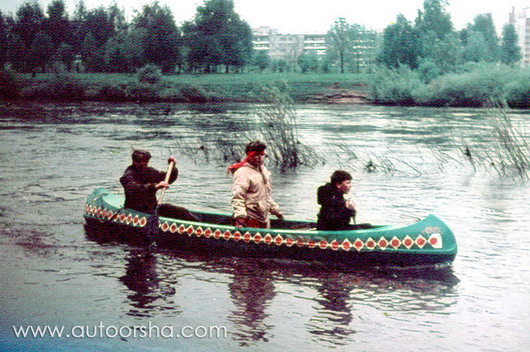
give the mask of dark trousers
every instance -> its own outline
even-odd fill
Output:
[[[158,215],[163,217],[167,217],[177,219],[200,222],[202,220],[198,216],[194,215],[185,208],[171,204],[164,203],[159,206],[158,211]]]

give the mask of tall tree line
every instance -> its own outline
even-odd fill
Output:
[[[240,69],[250,62],[252,50],[252,35],[250,26],[235,13],[233,0],[207,0],[197,10],[196,17],[179,28],[176,24],[171,10],[166,6],[162,6],[156,1],[144,6],[134,17],[130,23],[126,21],[124,11],[115,4],[88,10],[82,0],[77,5],[72,16],[68,15],[64,0],[52,0],[45,13],[37,2],[27,2],[20,6],[14,16],[7,16],[0,11],[0,68],[7,64],[18,72],[43,72],[59,70],[95,72],[132,72],[147,64],[155,64],[165,73],[187,70],[212,72],[220,67],[227,71]]]
[[[179,72],[233,72],[252,65],[261,71],[268,69],[283,71],[288,65],[279,61],[272,61],[261,51],[252,53],[252,33],[249,26],[234,10],[233,0],[207,0],[197,8],[195,17],[178,27],[169,8],[155,1],[138,10],[131,22],[127,22],[123,10],[113,5],[88,10],[81,0],[72,15],[67,15],[64,0],[53,0],[44,12],[36,1],[22,4],[14,16],[3,15],[0,10],[0,68],[8,65],[18,72],[43,72],[57,70],[96,72],[132,72],[148,64],[157,65],[164,73]],[[339,72],[370,72],[377,63],[394,69],[403,66],[427,72],[430,77],[453,71],[467,62],[500,62],[512,65],[520,62],[521,54],[515,29],[511,24],[504,25],[501,37],[497,35],[491,15],[480,14],[462,30],[456,31],[446,10],[447,0],[425,0],[414,21],[409,21],[400,13],[394,23],[386,27],[381,36],[361,25],[348,23],[344,18],[336,19],[327,34],[325,58],[308,51],[300,54],[295,64],[302,72],[317,71],[328,72],[334,69]]]
[[[424,0],[423,9],[419,11],[414,22],[409,21],[401,14],[397,16],[396,22],[385,28],[383,35],[383,39],[378,61],[389,68],[397,68],[401,66],[406,66],[412,69],[429,70],[440,74],[454,71],[460,65],[470,62],[500,62],[510,65],[518,63],[521,59],[521,50],[517,43],[517,36],[513,24],[506,24],[503,29],[501,40],[497,34],[491,14],[478,14],[473,21],[460,31],[454,29],[450,16],[446,11],[447,0]]]

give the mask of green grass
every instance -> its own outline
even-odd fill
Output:
[[[342,89],[364,92],[365,86],[369,79],[369,75],[355,74],[310,74],[292,73],[278,74],[266,73],[262,74],[256,73],[249,74],[245,73],[237,74],[188,74],[164,76],[159,89],[173,92],[172,99],[178,100],[181,88],[195,87],[204,92],[207,97],[212,100],[243,101],[255,101],[259,86],[285,85],[287,91],[295,101],[304,101],[316,95],[328,93],[332,86],[338,87]],[[93,74],[83,73],[81,74],[67,74],[71,78],[76,80],[86,89],[88,99],[93,96],[102,87],[114,86],[123,88],[139,83],[135,74]],[[21,75],[24,86],[28,87],[41,85],[51,82],[54,78],[55,74],[39,74],[34,77],[30,75]]]

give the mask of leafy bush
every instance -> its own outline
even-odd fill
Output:
[[[127,93],[125,88],[123,87],[110,84],[106,84],[101,87],[97,90],[96,96],[97,98],[109,101],[122,101],[127,100]]]
[[[8,71],[0,70],[0,99],[11,99],[19,97],[21,88],[19,83],[14,74]]]
[[[518,75],[510,82],[506,86],[506,100],[509,106],[513,108],[530,108],[530,69],[527,69]]]
[[[149,84],[153,85],[158,84],[162,81],[162,76],[161,69],[157,66],[153,64],[148,64],[138,70],[137,74],[137,78],[140,83],[145,84]]]
[[[200,87],[189,85],[185,85],[180,88],[180,92],[183,98],[187,101],[191,103],[206,102],[208,101],[208,96],[205,90]]]
[[[474,71],[458,74],[450,74],[440,77],[432,82],[431,86],[433,95],[432,99],[436,101],[441,102],[446,106],[455,106],[478,107],[490,105],[492,101],[497,101],[504,96],[504,88],[508,79],[513,75],[509,68],[505,66],[486,65],[476,66]]]
[[[36,86],[30,87],[22,91],[22,97],[57,100],[82,100],[85,96],[85,88],[79,80],[67,75],[55,75],[48,83],[44,83]]]
[[[142,101],[156,101],[161,100],[160,96],[161,88],[157,85],[141,83],[132,83],[127,89],[127,95],[130,99]]]
[[[394,69],[380,68],[375,74],[369,90],[370,97],[375,103],[384,104],[411,105],[415,103],[414,95],[413,92],[424,85],[417,72],[411,70],[407,67],[401,67],[398,69]]]

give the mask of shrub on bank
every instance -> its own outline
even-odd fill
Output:
[[[522,72],[506,85],[506,100],[509,106],[513,108],[530,108],[530,69],[526,69],[526,70]]]
[[[97,89],[95,96],[95,98],[107,101],[126,101],[128,98],[126,90],[126,86],[109,84],[105,84]]]
[[[19,83],[14,74],[8,71],[0,70],[0,99],[14,99],[19,97],[21,88]]]
[[[504,94],[504,88],[513,73],[507,66],[483,65],[470,72],[466,72],[458,74],[448,74],[440,77],[431,82],[432,100],[437,102],[437,105],[467,107],[476,107],[489,106],[492,101],[497,101],[503,98]]]
[[[138,70],[137,74],[137,78],[140,84],[148,84],[155,85],[161,83],[162,79],[162,74],[161,69],[157,66],[153,64],[148,64]]]
[[[419,89],[423,88],[424,84],[420,78],[417,71],[413,71],[406,67],[400,67],[399,69],[393,70],[385,68],[381,68],[375,73],[369,89],[370,98],[374,102],[380,104],[412,105],[416,103],[415,96],[415,92]]]
[[[504,65],[479,63],[472,65],[464,65],[459,72],[436,77],[428,83],[424,83],[425,79],[421,72],[411,70],[403,67],[395,70],[381,69],[375,74],[369,90],[372,101],[378,104],[436,106],[467,107],[478,107],[491,106],[493,102],[500,101],[506,99],[510,106],[522,108],[529,107],[530,93],[530,73],[528,69],[524,71]]]
[[[22,90],[21,96],[25,98],[52,100],[63,100],[67,101],[74,100],[81,100],[85,98],[86,93],[85,86],[78,80],[68,75],[56,75],[48,82],[42,83],[34,86],[30,86]]]
[[[208,99],[208,95],[205,90],[200,87],[189,85],[185,85],[181,87],[180,87],[179,91],[184,100],[191,103],[199,103],[206,102],[210,99]]]

